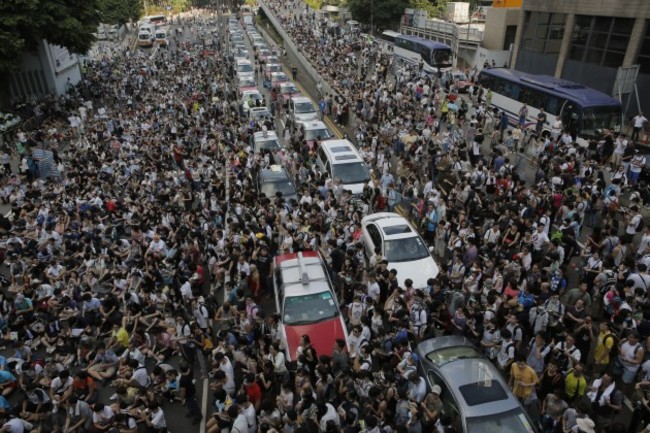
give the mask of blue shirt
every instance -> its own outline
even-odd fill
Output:
[[[0,370],[0,384],[7,384],[7,383],[16,381],[16,377],[12,374],[9,372],[4,370]]]

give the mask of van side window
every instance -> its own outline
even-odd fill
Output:
[[[320,159],[323,164],[324,164],[328,161],[325,153],[322,147],[319,147],[318,152],[319,159]]]

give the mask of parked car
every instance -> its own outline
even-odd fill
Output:
[[[280,315],[280,332],[283,340],[287,361],[293,361],[297,359],[297,350],[304,335],[308,336],[317,354],[324,354],[331,353],[337,339],[347,340],[346,326],[342,315],[338,307],[339,303],[324,261],[317,251],[305,251],[279,255],[274,258],[274,266],[273,277],[276,308]]]
[[[365,251],[368,257],[374,254],[375,247],[379,247],[383,256],[388,262],[388,269],[397,269],[397,278],[401,287],[404,287],[405,279],[410,278],[413,282],[413,288],[426,288],[428,279],[435,278],[439,273],[439,269],[426,244],[417,231],[407,219],[396,213],[388,212],[380,212],[366,216],[361,221]]]
[[[443,405],[442,413],[450,416],[455,431],[459,433],[484,433],[488,432],[509,433],[535,433],[537,429],[499,371],[467,338],[459,336],[445,336],[423,341],[416,348],[418,371],[425,379],[429,390],[439,387],[440,395]]]
[[[259,196],[264,196],[272,200],[278,196],[278,193],[281,193],[283,198],[287,201],[293,199],[297,199],[297,191],[293,180],[285,168],[279,165],[271,165],[270,167],[261,169],[258,171],[256,184],[257,188],[257,192]]]

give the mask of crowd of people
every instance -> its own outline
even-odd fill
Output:
[[[461,433],[458,419],[446,410],[440,387],[422,388],[414,349],[420,341],[442,335],[465,335],[502,371],[539,430],[545,433],[641,432],[650,423],[650,313],[648,309],[650,230],[641,213],[645,205],[635,187],[644,160],[624,134],[606,136],[585,150],[559,129],[546,138],[524,141],[525,131],[509,128],[489,106],[490,93],[478,88],[462,99],[460,112],[449,110],[447,95],[455,93],[454,80],[421,75],[417,69],[391,74],[392,57],[360,36],[343,37],[298,2],[274,1],[270,5],[301,49],[337,93],[320,95],[321,112],[339,121],[344,104],[354,113],[343,127],[377,175],[357,200],[313,164],[314,153],[297,130],[283,132],[286,149],[266,156],[252,153],[249,136],[264,127],[248,120],[240,109],[233,59],[229,57],[225,26],[216,15],[201,14],[178,21],[173,45],[155,54],[120,48],[87,65],[83,81],[64,97],[22,106],[22,117],[39,117],[43,125],[35,131],[19,131],[1,155],[4,173],[0,195],[11,211],[0,219],[4,265],[0,303],[0,329],[11,354],[0,358],[0,414],[3,432],[166,432],[168,407],[184,404],[192,432],[203,422],[208,433],[229,429],[237,433],[362,433],[419,432]],[[272,258],[276,253],[318,250],[327,261],[350,332],[349,341],[339,341],[331,353],[317,353],[304,337],[297,362],[286,362],[278,313],[272,310]],[[401,286],[379,251],[367,260],[360,251],[360,218],[369,213],[385,209],[404,213],[432,246],[441,271],[424,290]],[[299,187],[298,199],[258,196],[253,186],[256,170],[275,162],[290,168]],[[58,175],[44,178],[33,150],[52,151]],[[210,391],[209,411],[203,414],[197,398],[197,378],[207,380]],[[106,399],[101,391],[106,386],[114,394]]]

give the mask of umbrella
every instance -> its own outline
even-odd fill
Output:
[[[459,107],[455,104],[453,103],[449,103],[447,106],[449,110],[456,111],[458,111]]]

